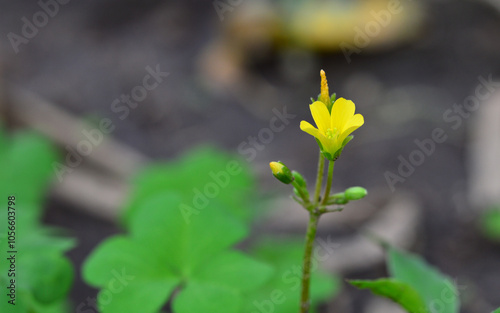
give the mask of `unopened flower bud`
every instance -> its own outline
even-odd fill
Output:
[[[278,161],[279,162],[270,162],[270,167],[274,176],[279,180],[285,184],[290,184],[294,179],[294,177],[291,172],[282,162]]]
[[[350,201],[353,200],[358,200],[363,198],[367,195],[367,191],[365,188],[361,187],[353,187],[349,188],[344,192],[346,199]]]
[[[330,112],[332,105],[332,104],[327,81],[325,72],[322,70],[320,71],[321,81],[321,88],[320,101],[324,103],[327,107]]]
[[[292,171],[292,174],[295,180],[300,187],[305,188],[307,187],[306,181],[300,173],[296,171]]]

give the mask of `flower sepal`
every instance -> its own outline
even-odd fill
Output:
[[[315,138],[320,150],[321,154],[327,159],[334,162],[333,155],[326,151],[325,151],[321,142],[318,138]]]
[[[336,158],[331,154],[327,152],[322,150],[321,152],[324,157],[330,161],[332,161],[332,162],[336,160]]]
[[[343,151],[344,147],[355,137],[351,135],[352,136],[345,137],[347,138],[343,141],[342,146],[339,150],[337,150],[333,156],[333,161],[337,160],[340,156]]]
[[[330,100],[333,106],[333,102],[334,104],[336,100],[336,93],[332,93]]]
[[[327,108],[330,113],[332,108],[336,100],[336,93],[331,94],[331,95],[326,104],[325,102],[326,100],[322,98],[321,92],[319,95],[318,93],[317,99],[314,99],[312,96],[310,99],[312,104],[313,103],[317,101],[324,103]]]
[[[295,181],[299,186],[303,188],[307,188],[307,184],[305,180],[302,175],[298,172],[294,170],[292,172],[293,178],[294,176]]]

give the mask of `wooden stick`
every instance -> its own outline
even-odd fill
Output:
[[[106,220],[115,221],[120,214],[120,210],[123,209],[129,193],[130,187],[129,183],[107,176],[87,170],[82,169],[74,172],[67,176],[62,184],[55,183],[51,193],[56,197],[75,205],[73,207],[95,216]]]
[[[16,119],[36,130],[58,143],[69,153],[68,146],[75,149],[80,142],[88,139],[83,135],[82,131],[90,131],[97,128],[80,120],[61,110],[54,105],[34,94],[19,88],[9,88],[8,101],[10,104],[10,110]],[[87,158],[96,164],[123,178],[127,178],[139,168],[147,162],[148,158],[136,151],[120,143],[108,136],[105,136],[101,143],[94,147],[93,151]]]

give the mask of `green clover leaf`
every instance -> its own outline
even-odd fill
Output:
[[[158,312],[173,296],[172,305],[176,313],[191,312],[210,312],[231,313],[238,312],[242,302],[242,293],[258,288],[272,275],[272,270],[268,265],[250,258],[229,248],[245,237],[248,230],[242,222],[228,215],[226,211],[211,204],[187,222],[179,209],[184,202],[182,195],[174,193],[164,193],[143,201],[141,209],[134,212],[130,222],[130,234],[125,236],[115,236],[103,242],[87,259],[83,268],[83,277],[89,283],[102,289],[98,298],[98,304],[103,313],[133,312],[150,313]]]
[[[407,311],[411,313],[421,313],[428,312],[424,301],[417,291],[408,284],[392,279],[380,279],[376,280],[350,280],[349,283],[360,289],[370,289],[373,293],[390,299],[399,304]]]
[[[444,313],[457,313],[459,310],[459,305],[458,290],[452,281],[418,256],[389,247],[388,250],[388,268],[393,278],[388,279],[370,280],[358,280],[350,281],[351,284],[361,289],[369,289],[375,294],[383,296],[388,298],[399,304],[410,313],[435,313],[438,311]]]
[[[397,280],[406,283],[415,289],[421,296],[425,302],[427,307],[431,313],[434,313],[433,310],[438,307],[441,313],[455,313],[459,311],[459,304],[458,291],[452,281],[446,276],[441,273],[435,268],[426,263],[423,259],[418,256],[401,251],[391,247],[388,252],[388,266],[390,274]]]

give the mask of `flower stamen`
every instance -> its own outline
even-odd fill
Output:
[[[337,137],[338,137],[339,133],[337,128],[334,128],[333,131],[330,127],[329,129],[327,129],[326,133],[326,137],[329,139],[333,139]]]

